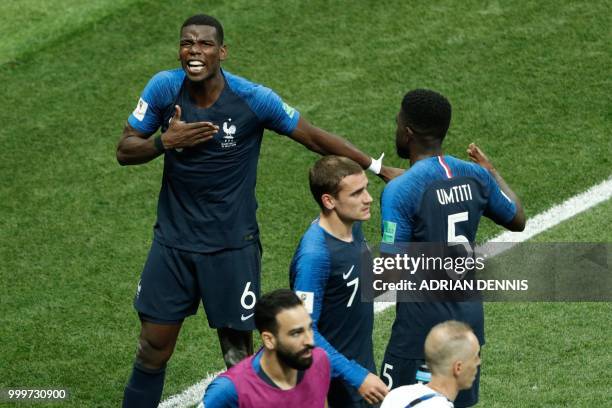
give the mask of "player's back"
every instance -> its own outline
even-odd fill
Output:
[[[491,175],[483,167],[448,156],[435,156],[419,161],[401,176],[389,183],[382,196],[383,241],[382,252],[395,252],[398,247],[417,242],[444,243],[451,247],[466,247],[474,243],[481,216],[485,215],[499,223],[508,222],[515,214],[515,204],[502,194]],[[397,315],[389,345],[389,352],[399,357],[422,358],[424,339],[431,327],[440,322],[452,319],[464,321],[471,325],[481,344],[484,344],[484,322],[482,304],[478,302],[400,302],[397,306]]]

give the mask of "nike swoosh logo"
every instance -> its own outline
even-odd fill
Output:
[[[252,317],[255,314],[253,313],[250,314],[246,316],[245,317],[242,313],[241,316],[241,321],[245,321]]]
[[[354,264],[346,274],[343,273],[342,275],[344,280],[345,280],[349,277],[352,272],[354,268]]]

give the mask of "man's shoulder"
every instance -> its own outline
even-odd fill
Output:
[[[319,218],[315,218],[317,219],[313,220],[303,235],[300,243],[300,247],[302,251],[319,251],[321,248],[326,247],[325,233],[323,229],[319,224]]]
[[[383,199],[391,199],[397,196],[404,198],[407,196],[412,197],[417,196],[423,191],[432,183],[445,178],[443,167],[447,164],[451,172],[452,176],[461,176],[474,177],[480,180],[484,180],[487,177],[486,170],[477,164],[462,160],[446,154],[441,160],[436,156],[421,160],[416,163],[405,172],[388,183],[383,192]]]
[[[330,370],[331,364],[329,357],[326,351],[321,347],[316,346],[313,350],[313,365],[317,365],[324,370]]]
[[[418,197],[426,184],[432,178],[431,174],[432,170],[426,165],[424,163],[418,162],[402,174],[389,182],[384,189],[381,198],[383,204],[390,203],[396,201],[403,203],[405,203],[407,199],[410,199]]]
[[[239,96],[246,99],[255,98],[266,95],[272,91],[271,89],[266,87],[261,84],[254,82],[243,77],[238,75],[233,74],[230,72],[223,70],[223,73],[228,84],[231,90]]]
[[[292,260],[290,268],[293,279],[298,273],[302,274],[302,279],[306,273],[308,277],[324,275],[329,272],[330,261],[330,256],[323,230],[318,224],[318,219],[315,219],[303,235],[297,247]]]
[[[445,159],[448,164],[459,173],[463,175],[473,175],[481,177],[487,173],[487,170],[481,166],[475,163],[460,159],[450,155],[446,155]]]
[[[216,408],[221,407],[226,408],[238,406],[238,399],[236,387],[231,378],[225,375],[219,375],[210,383],[204,393],[203,402],[206,407]]]
[[[223,70],[228,89],[238,98],[247,104],[248,106],[264,125],[265,128],[272,130],[279,134],[290,135],[295,129],[298,123],[300,116],[297,110],[283,101],[279,95],[269,88]]]
[[[175,68],[177,69],[166,70],[158,72],[151,78],[150,83],[162,87],[173,87],[180,86],[185,78],[185,74],[183,68]]]
[[[394,389],[386,396],[381,408],[389,408],[404,407],[406,406],[418,398],[430,395],[435,394],[435,397],[425,400],[417,406],[419,407],[430,408],[453,408],[453,403],[441,395],[436,393],[432,390],[424,385],[420,384],[411,384],[413,385],[402,386]]]
[[[158,107],[158,108],[162,108],[173,103],[176,97],[179,92],[185,77],[185,72],[180,68],[178,69],[160,71],[153,76],[148,83],[143,93],[143,99],[148,103]]]
[[[217,378],[222,378],[233,379],[244,374],[244,372],[252,368],[256,365],[255,358],[258,355],[256,351],[256,354],[247,357],[242,360],[218,376]]]

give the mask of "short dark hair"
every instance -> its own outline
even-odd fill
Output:
[[[181,28],[181,33],[184,27],[192,25],[198,25],[211,26],[216,29],[216,35],[219,45],[223,45],[224,37],[224,33],[222,24],[214,17],[208,15],[202,14],[190,16],[182,25]]]
[[[322,210],[324,207],[321,198],[322,194],[329,194],[336,196],[340,188],[340,183],[343,178],[355,174],[359,174],[364,171],[361,166],[352,160],[345,157],[330,155],[323,157],[316,162],[309,172],[309,179],[310,189],[315,200]]]
[[[288,289],[279,289],[263,295],[256,303],[254,314],[255,326],[260,333],[267,331],[276,335],[278,330],[278,324],[276,318],[277,315],[284,310],[293,308],[303,304],[299,297],[292,291]]]
[[[450,124],[452,111],[450,103],[446,97],[434,91],[425,89],[417,89],[409,92],[404,96],[401,106],[401,114],[405,124],[411,127],[413,131],[420,135],[434,137],[441,142],[445,136]]]

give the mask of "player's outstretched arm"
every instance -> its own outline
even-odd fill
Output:
[[[503,226],[511,231],[523,231],[525,227],[526,219],[522,205],[518,197],[497,171],[491,161],[477,145],[472,142],[468,147],[467,152],[470,160],[478,164],[489,171],[496,181],[501,189],[516,205],[516,213],[513,219],[508,223]]]
[[[292,139],[300,143],[310,150],[323,155],[328,155],[332,154],[347,157],[355,161],[365,169],[369,168],[372,163],[372,158],[361,151],[345,139],[317,127],[300,117],[296,127],[290,135]],[[403,173],[402,169],[389,167],[382,165],[378,175],[386,182]]]
[[[118,162],[122,165],[132,165],[146,163],[162,154],[167,149],[173,149],[193,146],[210,140],[218,130],[219,127],[209,122],[203,122],[187,123],[181,120],[181,108],[177,105],[169,126],[166,132],[159,136],[153,137],[149,134],[142,133],[135,129],[127,122],[118,145],[116,154]]]

